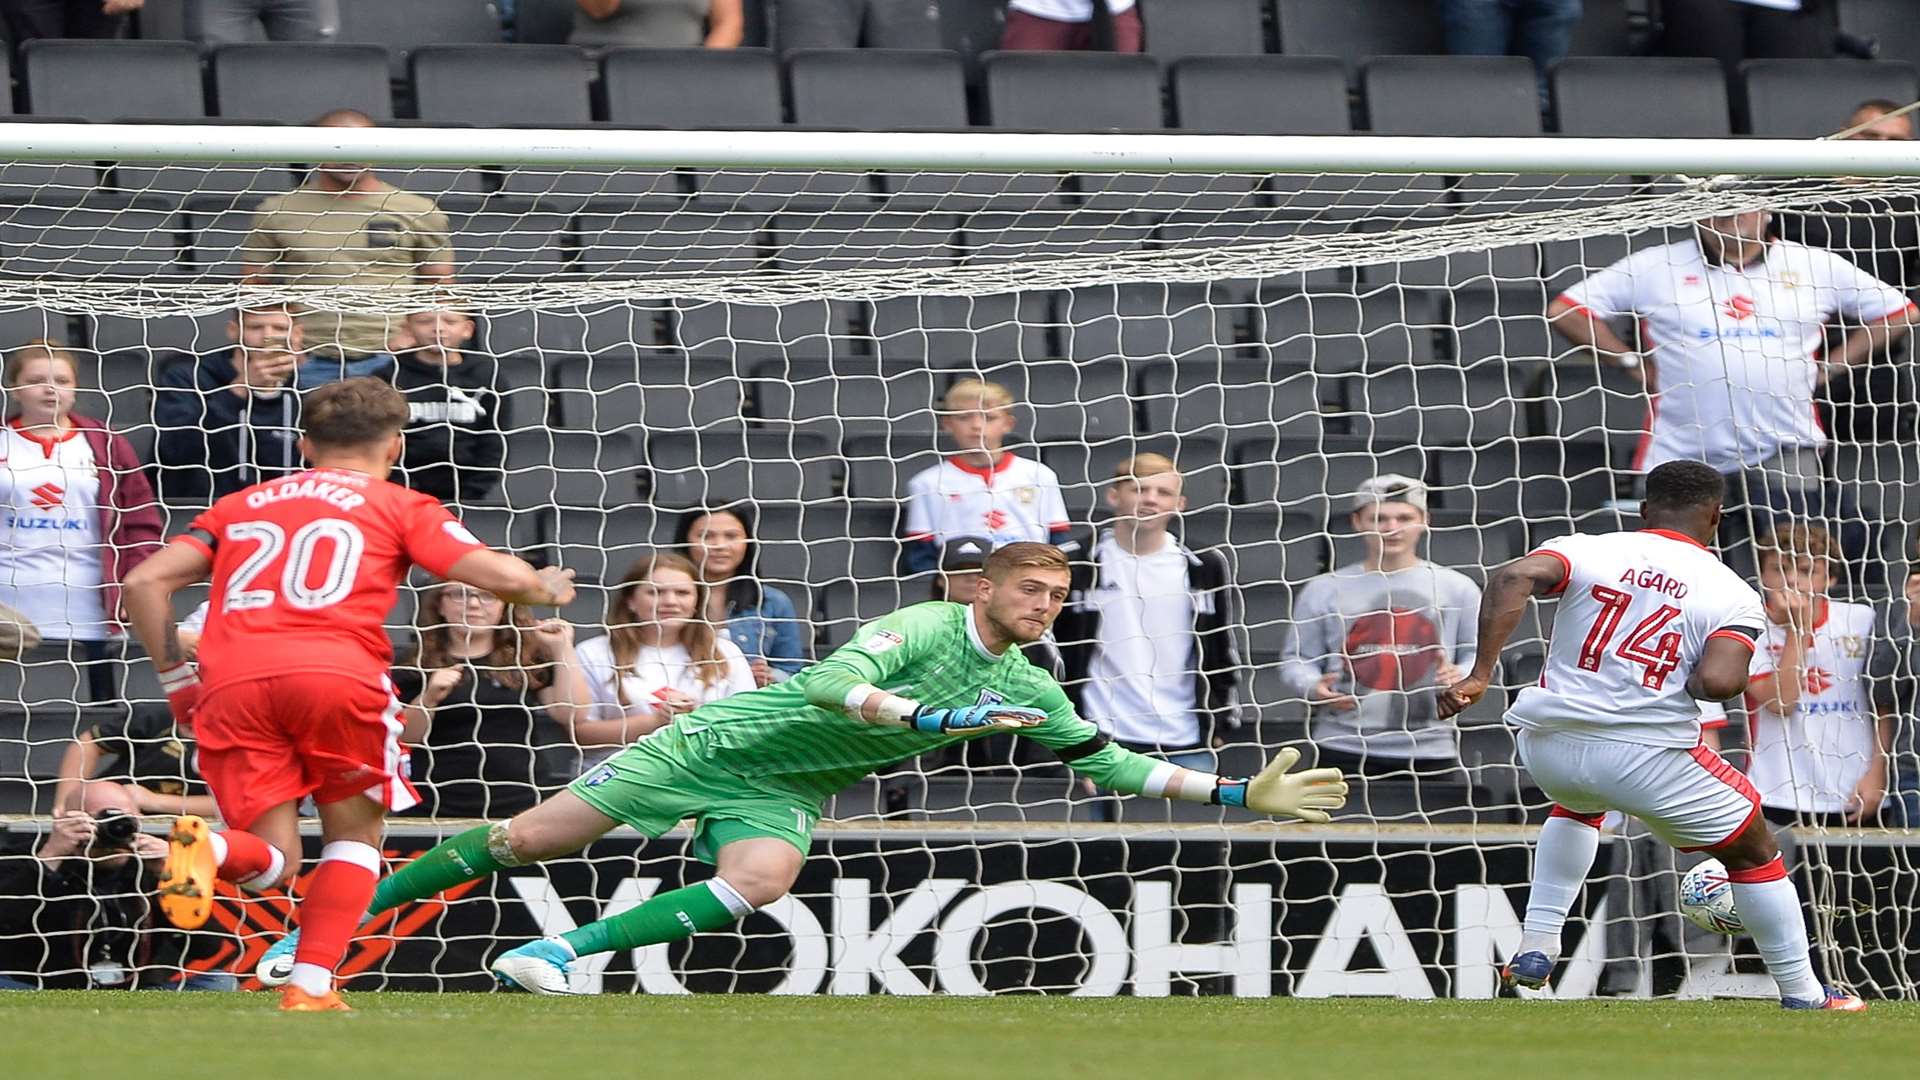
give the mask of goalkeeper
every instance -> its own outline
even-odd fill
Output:
[[[790,680],[708,704],[657,730],[573,782],[569,789],[506,822],[476,827],[437,846],[380,883],[370,915],[423,899],[469,879],[571,853],[623,823],[650,838],[694,818],[694,855],[716,864],[716,876],[703,883],[667,892],[623,913],[501,954],[491,969],[508,986],[544,994],[568,993],[567,965],[580,956],[669,942],[726,926],[785,895],[800,872],[824,799],[877,769],[966,738],[1010,729],[1040,742],[1076,771],[1105,788],[1324,822],[1345,800],[1347,786],[1336,769],[1287,773],[1299,754],[1289,748],[1252,780],[1215,776],[1130,752],[1112,743],[1076,714],[1061,687],[1015,647],[1042,638],[1059,614],[1070,584],[1067,557],[1052,545],[1021,541],[992,553],[971,606],[932,601],[903,609],[860,628],[853,641]],[[257,973],[268,986],[284,981],[291,936],[263,956]]]

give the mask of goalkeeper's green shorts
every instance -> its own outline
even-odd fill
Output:
[[[669,727],[632,745],[574,780],[567,789],[595,808],[648,837],[660,836],[688,817],[695,822],[693,853],[700,861],[714,862],[720,848],[734,841],[756,837],[775,837],[792,845],[804,855],[809,851],[812,830],[820,814],[820,805],[799,795],[762,788],[713,764],[676,729]]]

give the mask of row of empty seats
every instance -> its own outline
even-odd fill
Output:
[[[434,124],[567,127],[602,122],[635,127],[736,129],[795,125],[862,130],[952,130],[974,123],[1002,128],[1055,130],[1154,129],[1283,134],[1335,134],[1357,129],[1399,135],[1537,135],[1542,128],[1532,66],[1524,58],[1380,55],[1367,59],[1359,71],[1360,111],[1349,107],[1347,68],[1337,57],[1201,56],[1163,66],[1152,56],[1091,53],[991,53],[983,58],[980,107],[970,112],[965,65],[959,54],[938,51],[806,50],[781,60],[768,50],[611,50],[596,64],[572,46],[436,45],[410,56],[411,97],[417,119]],[[383,122],[395,119],[385,51],[377,46],[258,43],[220,47],[206,59],[188,42],[37,40],[23,47],[20,110],[23,114],[94,122],[203,120],[302,124],[333,108],[355,108]],[[1715,137],[1735,131],[1725,80],[1715,60],[1575,56],[1559,63],[1553,78],[1558,129],[1564,134]],[[1853,104],[1875,97],[1904,101],[1916,98],[1914,67],[1900,62],[1765,60],[1747,64],[1739,112],[1750,134],[1807,138],[1833,132]]]

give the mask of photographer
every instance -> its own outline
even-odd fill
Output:
[[[301,468],[302,458],[298,448],[299,400],[291,382],[304,355],[302,330],[290,305],[280,304],[241,310],[227,325],[233,348],[177,359],[161,368],[154,399],[156,488],[168,500],[213,499]]]
[[[126,793],[116,785],[94,785],[85,790],[84,808],[59,811],[44,841],[9,835],[0,841],[0,989],[137,989],[236,990],[235,977],[222,972],[186,972],[187,964],[211,956],[227,944],[214,932],[179,932],[157,918],[150,902],[166,852],[164,840],[138,831],[139,819]]]

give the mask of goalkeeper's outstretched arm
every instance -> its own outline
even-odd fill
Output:
[[[1074,771],[1113,791],[1212,805],[1237,806],[1260,813],[1289,817],[1316,824],[1330,821],[1330,811],[1344,807],[1349,787],[1338,769],[1324,768],[1291,771],[1301,756],[1296,748],[1283,748],[1255,778],[1229,777],[1187,768],[1129,751],[1096,734],[1082,744],[1056,749],[1055,753]]]

